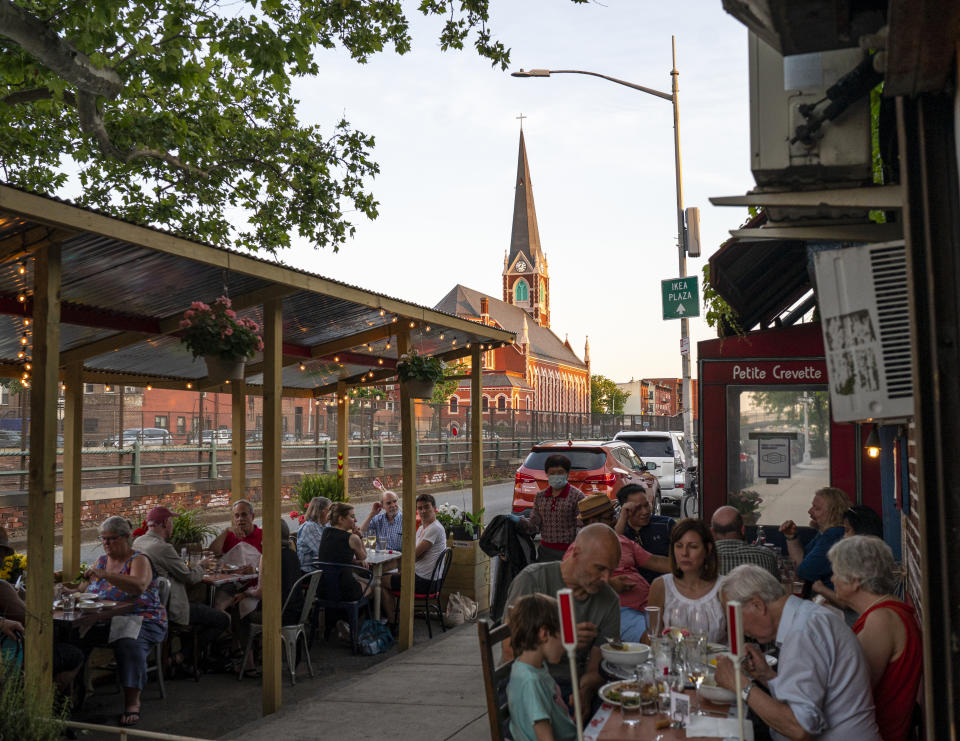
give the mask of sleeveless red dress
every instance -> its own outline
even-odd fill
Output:
[[[890,609],[897,614],[905,628],[906,638],[904,648],[899,658],[889,663],[874,690],[877,723],[883,741],[903,741],[907,738],[922,671],[923,660],[922,651],[922,638],[915,611],[911,606],[897,600],[886,600],[872,606],[859,617],[853,627],[855,634],[861,632],[870,613],[879,608]]]

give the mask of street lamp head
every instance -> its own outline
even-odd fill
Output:
[[[550,77],[550,70],[544,69],[537,69],[525,70],[521,68],[519,71],[511,73],[511,76],[520,78],[539,77]]]

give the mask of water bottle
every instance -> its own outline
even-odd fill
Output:
[[[758,545],[760,546],[764,545],[765,541],[765,535],[763,526],[758,526],[757,531],[757,536],[754,545]]]

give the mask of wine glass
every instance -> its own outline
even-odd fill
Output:
[[[648,606],[644,608],[647,617],[648,633],[651,639],[661,636],[662,625],[661,624],[661,608],[656,606]]]
[[[690,632],[708,641],[709,625],[709,619],[705,609],[699,605],[695,605],[688,613],[687,617],[688,625]]]
[[[377,539],[376,535],[368,535],[363,538],[364,547],[368,550],[372,548],[376,545]]]
[[[667,626],[669,629],[672,637],[676,640],[682,639],[683,631],[688,628],[685,610],[680,604],[674,604],[669,607],[667,618]]]
[[[707,672],[707,665],[704,647],[704,642],[700,637],[692,636],[684,640],[684,672],[688,680],[695,685],[696,689],[693,700],[693,715],[703,715],[700,705],[699,691]]]

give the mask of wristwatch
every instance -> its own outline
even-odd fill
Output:
[[[754,686],[754,680],[749,680],[745,687],[741,691],[741,696],[744,703],[748,703],[748,698],[752,689]]]

